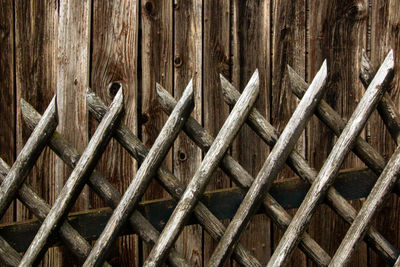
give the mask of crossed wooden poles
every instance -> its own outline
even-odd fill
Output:
[[[0,187],[0,217],[16,195],[43,223],[23,258],[0,236],[0,259],[7,265],[29,266],[37,262],[46,250],[49,238],[56,230],[68,248],[87,266],[109,265],[105,261],[107,253],[123,226],[127,221],[139,235],[154,248],[145,262],[145,266],[159,266],[166,258],[171,266],[187,266],[191,265],[171,247],[193,211],[198,221],[219,244],[210,259],[209,266],[221,266],[232,253],[235,260],[243,266],[261,266],[258,260],[238,241],[241,233],[261,203],[266,213],[285,233],[269,262],[268,266],[280,266],[286,263],[297,244],[318,265],[341,265],[346,263],[359,242],[363,239],[388,262],[393,264],[399,256],[398,251],[370,225],[372,219],[382,205],[384,198],[396,185],[396,193],[400,193],[400,185],[396,178],[400,170],[400,149],[396,150],[386,167],[384,159],[364,140],[358,136],[370,114],[376,106],[396,143],[400,140],[400,118],[389,97],[384,91],[393,77],[393,54],[391,50],[376,75],[364,54],[362,61],[361,80],[368,89],[347,124],[321,97],[326,88],[327,68],[325,61],[309,87],[289,66],[288,70],[293,91],[301,100],[292,117],[281,134],[269,124],[253,106],[259,92],[259,79],[257,69],[241,95],[222,75],[221,82],[225,101],[234,108],[215,139],[190,115],[193,105],[193,87],[190,81],[178,103],[157,83],[157,93],[162,107],[170,116],[152,147],[149,151],[130,130],[118,121],[123,109],[122,87],[118,92],[109,108],[91,91],[87,91],[87,102],[91,113],[100,123],[83,154],[79,154],[55,129],[57,125],[57,109],[54,97],[42,117],[25,101],[21,100],[22,112],[27,125],[34,131],[11,168],[0,159],[0,176],[3,182]],[[64,219],[86,182],[114,211],[105,228],[93,247]],[[23,182],[43,149],[47,144],[73,170],[52,208]],[[351,149],[363,160],[370,169],[380,176],[359,213],[331,186],[346,155]],[[236,214],[226,230],[222,223],[199,201],[211,176],[218,166],[242,189],[245,197]],[[314,112],[339,138],[319,173],[310,167],[305,159],[293,148],[307,121]],[[129,153],[142,164],[123,196],[103,177],[94,168],[112,135]],[[332,259],[305,231],[315,210],[324,197],[329,205],[352,226]],[[207,154],[186,189],[172,173],[160,166],[167,152],[181,129]],[[240,128],[245,121],[273,149],[255,179],[226,152]],[[135,208],[154,175],[178,203],[161,235]],[[293,219],[267,191],[285,162],[302,178],[311,184],[308,194]]]

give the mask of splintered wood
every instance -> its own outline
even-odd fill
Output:
[[[376,72],[366,54],[362,53],[360,79],[367,90],[347,123],[322,97],[328,86],[328,65],[325,60],[309,85],[288,65],[287,72],[292,92],[300,101],[281,134],[254,106],[261,90],[259,73],[257,69],[241,93],[221,74],[219,80],[224,101],[232,109],[215,138],[191,115],[196,103],[196,92],[199,81],[190,81],[178,101],[157,82],[154,89],[162,109],[169,117],[149,150],[130,128],[121,121],[124,108],[123,86],[118,82],[114,99],[109,107],[89,88],[86,93],[86,104],[91,115],[100,122],[82,155],[56,129],[59,116],[55,96],[42,116],[23,98],[20,103],[22,117],[32,134],[11,167],[0,157],[0,215],[4,215],[11,202],[17,198],[37,217],[39,225],[29,222],[16,226],[0,226],[0,232],[13,227],[18,236],[28,224],[31,232],[38,227],[37,233],[32,233],[31,242],[22,246],[6,234],[0,236],[0,261],[9,266],[31,266],[39,262],[49,246],[53,245],[50,239],[53,235],[68,248],[84,266],[110,266],[107,256],[118,236],[133,232],[140,236],[152,249],[144,261],[144,266],[159,266],[165,261],[172,266],[193,266],[192,262],[173,246],[186,225],[197,223],[218,243],[208,262],[207,266],[224,266],[231,257],[242,266],[261,266],[261,260],[239,239],[255,214],[264,212],[284,233],[266,266],[282,266],[287,264],[297,245],[318,266],[345,266],[362,240],[389,264],[400,265],[399,251],[371,224],[391,192],[400,195],[400,147],[395,151],[387,163],[382,155],[359,135],[375,107],[397,145],[400,141],[400,115],[386,90],[392,81],[394,74],[394,55],[392,49]],[[47,145],[72,171],[52,207],[25,181],[41,152]],[[295,146],[313,113],[339,138],[320,171],[314,170]],[[95,167],[113,137],[140,165],[128,188],[122,194]],[[323,202],[330,206],[350,227],[337,250],[332,257],[306,230],[316,210]],[[271,150],[257,176],[253,176],[227,152],[245,122]],[[182,130],[205,154],[187,186],[162,164],[178,135]],[[96,212],[90,211],[76,216],[89,225],[88,218],[105,224],[104,228],[95,227],[97,232],[89,234],[82,230],[84,226],[72,223],[69,211],[86,184],[108,205],[109,209]],[[161,199],[158,207],[149,207],[155,203],[138,204],[154,177],[171,196],[172,200]],[[205,194],[206,187],[218,166],[239,188]],[[356,197],[367,197],[359,213],[348,200],[352,197],[338,188],[344,184],[356,187],[363,181],[369,183],[364,191]],[[351,150],[364,162],[368,169],[339,172],[346,156]],[[287,182],[279,186],[274,181],[286,163],[303,180],[302,184]],[[284,192],[304,192],[301,199],[293,200],[299,208],[293,217],[284,209],[291,205],[280,203],[287,197],[276,194]],[[164,213],[156,218],[147,214],[152,210]],[[232,219],[227,227],[220,220],[225,218]],[[97,238],[92,249],[89,238]],[[226,207],[239,201],[238,208]],[[23,257],[18,253],[25,250]]]

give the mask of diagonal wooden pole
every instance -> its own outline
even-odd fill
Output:
[[[84,261],[90,251],[91,247],[89,243],[66,221],[60,228],[59,232],[62,239],[64,243],[75,255],[80,261]],[[39,220],[43,221],[48,214],[51,208],[49,204],[44,200],[27,184],[23,183],[19,189],[18,194],[18,198]],[[10,167],[0,157],[0,181],[2,181],[9,171]],[[8,250],[9,256],[19,260],[15,261],[14,262],[13,266],[17,266],[22,258],[17,252],[15,252],[20,257],[16,258],[14,253]],[[105,266],[111,266],[107,262]],[[2,245],[0,246],[4,249],[7,249]],[[0,240],[2,239],[0,236]]]
[[[303,233],[323,196],[325,195],[326,191],[333,182],[336,175],[345,157],[355,143],[357,137],[361,131],[367,120],[383,94],[386,86],[393,76],[394,61],[393,56],[393,50],[388,55],[369,86],[346,126],[321,169],[316,180],[312,185],[305,198],[302,204],[296,213],[291,223],[279,243],[267,266],[282,266],[289,258],[299,240],[300,235]]]
[[[119,204],[116,208],[85,262],[83,266],[99,266],[105,261],[106,254],[111,247],[121,228],[127,220],[147,188],[150,182],[163,160],[173,142],[189,116],[193,108],[194,102],[192,81],[190,81],[176,107],[169,117],[145,159],[138,170],[135,177],[124,194]]]
[[[86,182],[110,139],[113,128],[116,126],[123,109],[123,97],[122,88],[120,88],[113,101],[107,114],[99,125],[89,143],[60,193],[46,218],[43,222],[37,234],[22,259],[20,266],[31,266],[37,261],[39,257],[45,250],[47,240],[54,231],[56,229],[61,225],[63,217],[67,215],[68,211],[73,204]]]
[[[158,241],[152,249],[143,266],[159,266],[164,259],[167,252],[174,243],[183,227],[204,191],[211,175],[218,166],[229,146],[247,117],[258,96],[259,90],[259,81],[258,70],[256,70],[250,80],[239,100],[226,120],[206,155],[194,175],[177,205],[174,211],[163,230]]]
[[[253,109],[248,118],[247,122],[252,129],[270,146],[274,146],[279,137],[280,133],[255,109]],[[399,254],[397,250],[378,232],[372,227],[368,232],[366,239],[367,243],[385,259],[388,263],[393,264]],[[327,190],[327,202],[347,223],[351,224],[358,213],[339,193],[333,186]],[[293,149],[286,162],[291,169],[305,181],[312,184],[318,174],[316,170],[310,167],[308,163],[300,153]],[[234,105],[241,94],[223,77],[222,87],[224,99],[229,105]],[[321,100],[317,108],[317,112],[322,105],[324,105],[325,101]],[[302,239],[300,242],[300,246],[302,246]]]
[[[3,182],[0,186],[0,218],[2,217],[17,193],[19,188],[34,165],[41,152],[52,135],[57,125],[57,116],[56,97],[53,97],[42,118],[38,125],[32,133],[27,142],[19,154],[17,158]]]
[[[119,203],[122,197],[120,192],[106,179],[98,172],[94,170],[88,180],[88,184],[103,200],[110,207],[115,208]],[[69,167],[74,168],[80,157],[80,155],[76,149],[59,133],[55,131],[48,145]],[[154,244],[158,238],[159,233],[147,219],[138,211],[134,211],[129,219],[129,223],[134,231],[139,234],[142,239],[150,245]],[[24,120],[30,129],[34,129],[42,116],[28,103],[22,99],[21,102],[21,109]],[[176,252],[176,250],[171,250],[168,259],[168,264],[175,267],[184,266],[190,266],[183,256]],[[96,101],[96,106],[102,110],[102,114],[99,118],[99,122],[107,112],[108,108],[106,105],[99,100]],[[125,135],[126,139],[129,144],[140,144],[142,149],[146,149],[139,139],[133,139],[129,134]],[[81,260],[84,261],[90,252],[90,248]],[[125,126],[120,122],[118,129]],[[87,96],[93,96],[90,92]],[[127,130],[125,131],[129,132],[133,137],[133,134]],[[2,169],[0,163],[0,171]]]
[[[141,164],[148,153],[148,149],[143,144],[122,122],[114,132],[114,138]],[[218,241],[222,236],[225,230],[225,226],[218,220],[202,202],[199,202],[194,210],[194,214],[197,220],[210,235],[213,239]],[[168,170],[162,167],[157,172],[157,178],[159,182],[176,201],[178,202],[186,188],[184,184]],[[233,258],[242,266],[262,266],[250,251],[239,243],[234,252]],[[93,93],[87,95],[87,101],[90,113],[98,120],[101,120],[107,110],[107,108],[103,102]],[[331,257],[326,257],[320,261],[328,263]],[[173,100],[175,104],[168,113],[170,114],[176,105],[176,101]],[[158,93],[161,87],[162,86],[157,85]],[[210,147],[213,140],[212,137],[209,145]],[[274,209],[275,205],[271,204],[271,208]],[[242,175],[242,172],[236,175]],[[158,235],[157,233],[156,239],[158,239]],[[247,175],[251,177],[248,173]]]
[[[221,161],[220,167],[226,174],[232,178],[234,182],[244,190],[244,194],[250,187],[254,180],[254,179],[234,158],[227,153]],[[190,117],[183,128],[185,132],[203,151],[207,152],[212,144],[214,140],[212,136],[192,117]],[[291,217],[281,205],[269,194],[261,201],[267,215],[284,231],[290,223]],[[305,253],[319,266],[327,266],[331,259],[330,257],[311,237],[308,233],[304,233],[300,245],[301,249]],[[168,114],[172,111],[176,104],[176,100],[164,89],[159,85],[157,92],[159,101],[164,111]],[[240,96],[240,94],[221,74],[221,84],[224,91],[224,96],[227,93],[226,88],[231,92],[237,93],[233,102],[232,106],[236,103]],[[254,107],[249,115],[247,122],[252,121],[254,117],[254,114],[258,115],[257,122],[265,120],[259,112]],[[277,134],[272,136],[275,137],[275,143],[279,136]],[[237,250],[238,246],[236,246],[233,253]],[[317,174],[315,171],[315,177]]]
[[[271,151],[249,190],[230,223],[223,237],[214,251],[209,261],[209,266],[222,266],[230,255],[236,243],[239,239],[242,232],[245,228],[261,202],[267,193],[271,184],[278,174],[290,153],[293,149],[308,120],[311,116],[317,104],[321,100],[324,90],[327,77],[327,65],[325,60],[320,69],[314,78],[304,97],[300,102],[275,145]]]
[[[381,208],[385,200],[393,188],[400,173],[400,147],[398,147],[387,164],[381,175],[378,179],[365,202],[363,204],[357,216],[349,229],[332,259],[330,266],[345,266],[348,262],[352,254],[355,250],[357,246],[361,241],[373,219]]]
[[[0,262],[5,265],[8,266],[17,266],[22,258],[20,254],[15,250],[14,249],[5,239],[0,236]]]

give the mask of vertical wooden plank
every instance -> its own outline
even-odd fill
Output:
[[[92,27],[92,42],[90,83],[94,92],[108,104],[110,104],[118,89],[113,82],[118,81],[123,85],[125,104],[123,122],[130,127],[133,133],[137,134],[137,99],[138,83],[137,78],[139,17],[138,16],[138,3],[134,1],[123,0],[101,1],[95,0],[93,4]],[[111,140],[97,168],[120,192],[125,192],[131,180],[135,176],[136,162],[115,140]],[[116,266],[139,266],[138,239],[137,235],[128,235],[119,238],[110,254],[109,263]],[[102,203],[96,195],[91,192],[91,207],[101,207]]]
[[[308,0],[308,10],[307,63],[307,77],[310,81],[315,74],[323,60],[327,57],[330,75],[328,81],[329,88],[325,94],[325,100],[346,119],[350,117],[364,91],[358,77],[360,58],[360,53],[366,42],[367,7],[367,1],[362,0],[332,1],[322,1]],[[347,224],[340,218],[326,205],[322,205],[314,216],[308,231],[322,247],[332,256],[335,252],[348,228]],[[310,123],[307,136],[308,141],[307,156],[311,165],[317,169],[321,167],[336,140],[331,132],[317,118],[313,118]],[[367,250],[365,244],[362,244],[349,265],[356,266],[365,266],[367,262]],[[342,167],[359,167],[363,165],[357,157],[350,153]],[[358,210],[362,201],[352,201],[353,206]]]
[[[271,94],[270,79],[271,55],[270,51],[271,43],[270,37],[271,5],[271,1],[244,1],[234,0],[232,8],[232,76],[233,83],[241,92],[257,67],[260,75],[260,93],[256,105],[259,111],[269,120],[270,116],[270,100]],[[255,177],[267,157],[269,149],[267,145],[246,125],[244,125],[238,135],[232,149],[233,155],[242,165],[245,168]],[[242,235],[241,241],[258,259],[262,263],[266,263],[271,255],[271,222],[265,215],[256,215],[251,220],[248,227]]]
[[[279,131],[283,130],[298,104],[299,100],[293,95],[288,87],[289,85],[286,67],[289,63],[298,73],[304,77],[306,73],[306,0],[286,1],[279,1],[273,2],[273,16],[272,25],[273,29],[272,44],[272,67],[271,115],[271,122]],[[300,266],[306,265],[306,256],[297,248],[291,258],[289,265]],[[296,148],[300,153],[304,155],[306,146],[306,134],[302,134],[297,143]],[[274,236],[273,241],[274,248],[281,238],[283,233],[278,227],[274,226],[273,231]],[[291,177],[293,173],[287,165],[280,173],[280,177]]]
[[[151,0],[143,0],[140,7],[141,13],[142,32],[141,47],[141,70],[141,114],[139,114],[139,126],[141,129],[141,138],[147,148],[151,147],[167,119],[158,102],[155,88],[156,82],[160,84],[172,94],[173,86],[173,2],[168,0],[157,1]],[[168,196],[168,193],[153,179],[143,198],[151,200]],[[172,152],[169,152],[163,163],[168,169],[172,169]],[[143,242],[143,259],[145,259],[149,253],[151,248]]]
[[[400,75],[399,73],[400,59],[399,55],[400,51],[400,15],[398,11],[400,10],[400,2],[395,0],[386,1],[378,0],[373,0],[371,3],[371,37],[369,45],[371,49],[369,55],[375,68],[379,66],[389,50],[393,47],[395,58],[395,76],[388,92],[398,109],[400,105]],[[375,226],[395,247],[399,247],[400,243],[399,230],[399,219],[400,199],[396,196],[392,195],[386,201],[381,211],[376,217],[374,221]],[[371,126],[370,140],[371,144],[388,160],[391,156],[396,146],[376,111],[370,119],[372,127]],[[368,264],[371,266],[385,266],[384,261],[373,251],[369,249],[369,259]]]
[[[188,82],[193,78],[193,82],[195,98],[195,107],[191,114],[197,121],[202,121],[202,55],[203,57],[202,49],[203,27],[202,23],[203,5],[201,0],[189,1],[178,0],[174,2],[174,60],[174,97],[179,99]],[[190,181],[199,165],[202,155],[201,150],[182,132],[176,140],[173,150],[173,166],[176,177],[186,184]],[[187,259],[197,265],[202,265],[203,261],[202,252],[202,228],[198,225],[185,227],[175,244],[176,249],[182,253]]]
[[[16,108],[16,101],[14,81],[14,51],[14,6],[12,2],[8,1],[0,1],[0,36],[1,40],[0,44],[0,48],[3,52],[0,57],[0,87],[2,88],[0,92],[0,102],[8,104],[0,106],[0,112],[2,119],[0,125],[0,157],[11,165],[13,163],[16,156],[16,139],[16,116],[15,112]],[[14,207],[15,203],[12,203],[7,211],[1,219],[1,223],[12,222],[14,219]]]
[[[215,137],[218,133],[229,113],[229,108],[224,102],[222,95],[222,91],[220,87],[220,79],[219,75],[222,74],[227,78],[231,77],[230,66],[230,0],[219,1],[207,0],[204,4],[203,30],[204,34],[203,47],[203,124],[205,129]],[[207,190],[212,190],[225,188],[231,185],[230,179],[219,169],[217,169],[210,180]],[[217,244],[209,235],[205,230],[204,233],[204,248],[203,250],[204,264],[207,264],[208,260]]]
[[[27,139],[31,133],[24,124],[20,111],[20,104],[19,99],[23,98],[33,105],[38,111],[43,112],[56,91],[56,62],[58,4],[54,1],[15,1],[15,43],[16,85],[17,123],[16,127],[17,153],[21,150]],[[47,202],[53,203],[57,195],[58,190],[55,185],[56,181],[55,170],[54,165],[56,157],[47,147],[44,151],[37,162],[27,181]],[[43,258],[42,266],[61,266],[63,263],[62,251],[58,248],[51,248]],[[33,217],[20,201],[17,206],[17,220],[25,220]]]

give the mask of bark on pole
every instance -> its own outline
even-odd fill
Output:
[[[85,184],[110,139],[112,131],[116,126],[123,109],[123,97],[122,88],[120,88],[113,101],[107,114],[99,125],[89,143],[60,193],[46,218],[42,224],[39,230],[24,256],[19,266],[32,266],[38,259],[45,250],[47,240],[50,236],[61,224],[63,217],[65,217],[71,207]]]
[[[119,204],[116,208],[85,262],[83,266],[99,266],[104,262],[107,252],[111,247],[121,228],[124,224],[147,188],[151,180],[156,173],[165,156],[186,120],[189,116],[193,108],[194,101],[193,96],[193,88],[192,81],[190,81],[175,109],[169,117],[167,121],[142,164],[138,170],[135,177],[124,194]]]
[[[242,232],[245,228],[261,202],[267,193],[270,186],[284,164],[287,158],[294,147],[308,120],[312,115],[315,108],[322,97],[325,87],[327,76],[327,65],[325,60],[320,69],[314,78],[304,97],[299,104],[278,140],[269,155],[263,166],[255,179],[227,229],[210,259],[209,266],[222,266],[232,251]]]
[[[233,140],[246,118],[257,98],[259,90],[259,82],[258,71],[256,70],[242,94],[239,100],[228,117],[205,157],[191,180],[178,204],[162,232],[159,239],[153,248],[143,266],[159,266],[162,262],[167,252],[174,243],[178,236],[186,221],[189,217],[205,189],[208,182],[213,172],[218,166],[230,144]]]
[[[336,175],[345,157],[352,147],[367,120],[382,96],[385,88],[392,78],[394,65],[393,51],[390,51],[364,95],[339,138],[321,169],[316,180],[312,185],[305,198],[302,204],[296,213],[291,223],[279,243],[267,266],[282,266],[289,258],[299,240],[300,235],[304,232],[321,199],[325,195],[326,191],[333,182]]]

